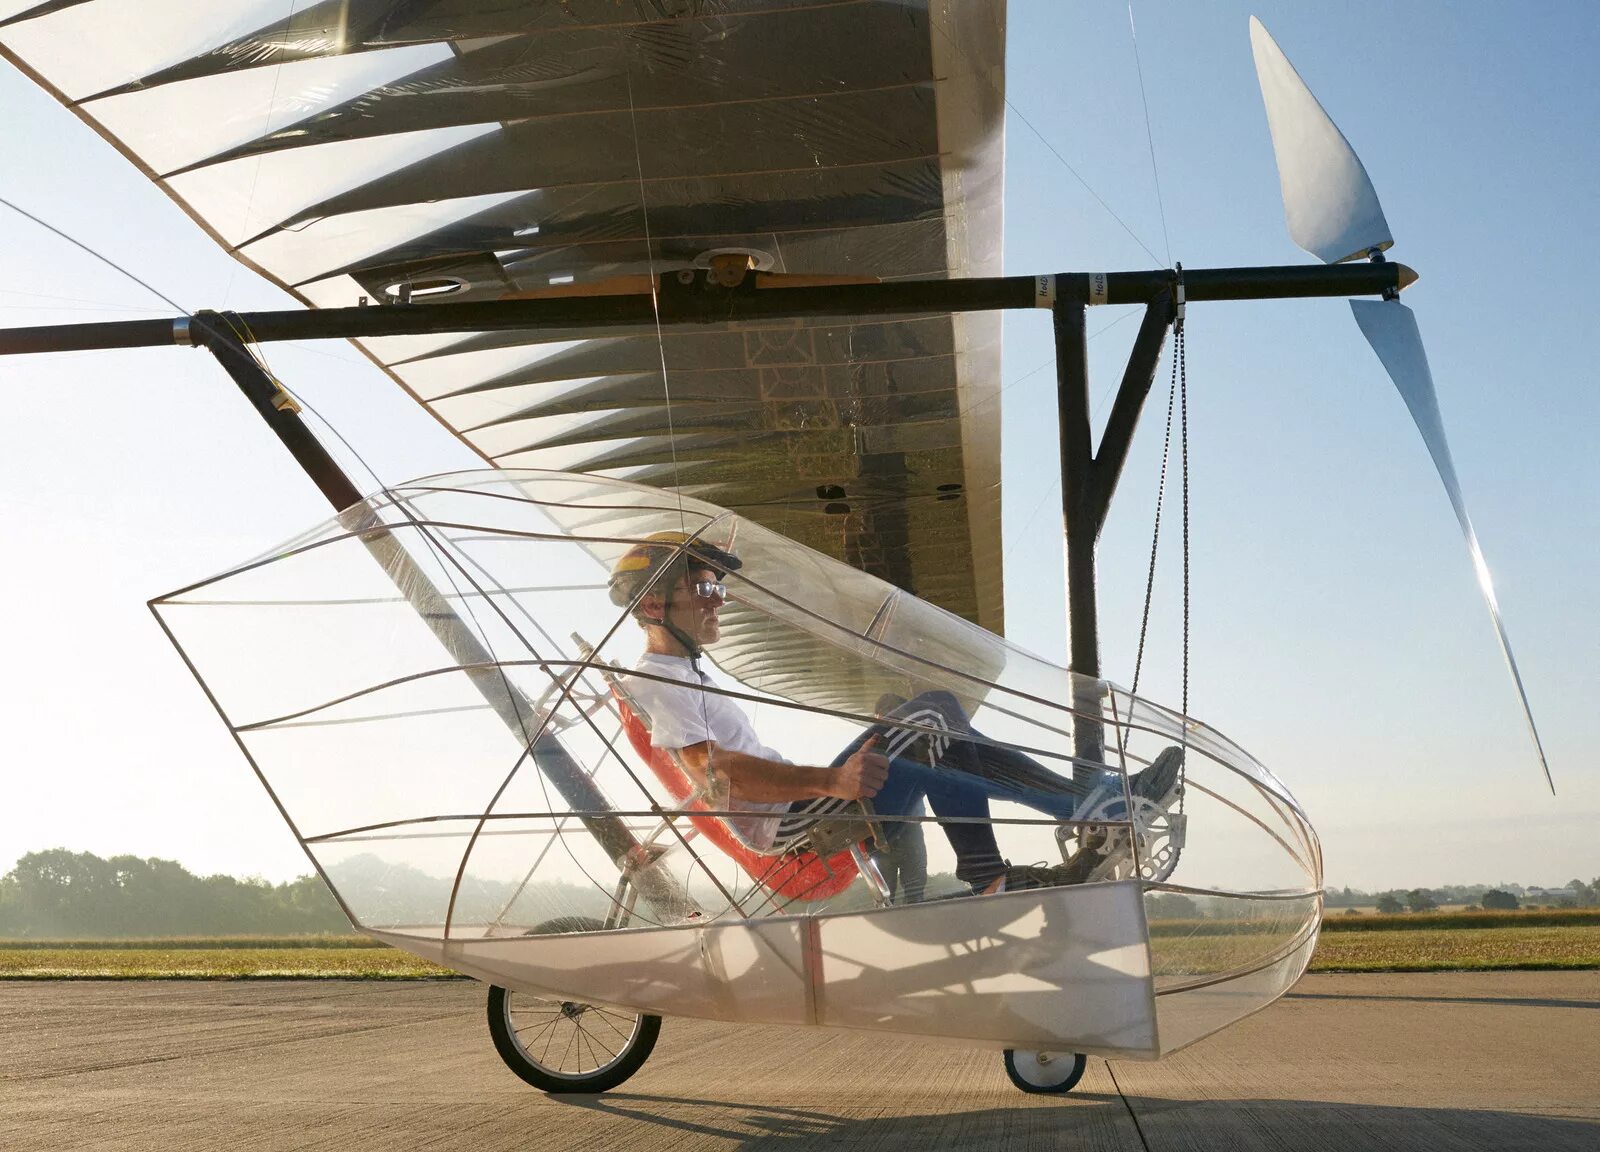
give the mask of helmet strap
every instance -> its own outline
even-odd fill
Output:
[[[689,659],[693,668],[699,672],[699,659],[702,654],[702,649],[684,632],[674,624],[663,618],[662,624],[674,638],[687,650]]]
[[[700,671],[699,661],[703,650],[690,636],[670,620],[670,599],[664,603],[661,618],[652,622],[661,626],[685,649],[692,666],[697,673]]]

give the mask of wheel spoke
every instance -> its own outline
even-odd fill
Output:
[[[598,1070],[603,1064],[594,1052],[594,1047],[592,1039],[580,1024],[577,1030],[579,1054],[579,1064],[578,1069],[580,1073],[591,1073]],[[586,1064],[584,1052],[585,1041],[588,1041],[589,1052]]]
[[[574,1028],[569,1035],[568,1041],[557,1068],[558,1071],[565,1072],[567,1067],[567,1061],[578,1038],[579,1032]]]
[[[561,1018],[561,1012],[550,1012],[517,1010],[511,1014],[511,1020],[515,1028],[517,1019],[542,1022]],[[521,1027],[529,1027],[531,1023],[523,1023]]]
[[[592,1006],[591,1011],[611,1020],[620,1020],[626,1022],[631,1030],[633,1023],[638,1017],[634,1014],[621,1013],[611,1010]]]
[[[537,1025],[527,1025],[520,1029],[513,1029],[515,1035],[522,1041],[522,1033],[531,1029],[535,1030],[535,1035],[529,1039],[533,1042],[537,1042],[539,1032],[551,1030],[559,1023],[561,1018],[558,1016],[553,1019]],[[523,1041],[524,1047],[527,1046],[528,1041]]]
[[[608,1058],[602,1062],[596,1054],[595,1058],[597,1067],[601,1065],[609,1063],[617,1057],[618,1053],[600,1042],[593,1032],[586,1028],[579,1021],[578,1028],[581,1035],[589,1042],[591,1050],[598,1049],[605,1052]]]
[[[554,1042],[557,1034],[557,1029],[552,1028],[546,1039],[545,1045],[538,1062],[548,1066],[548,1056],[550,1049]]]
[[[558,1013],[538,1016],[531,1019],[524,1019],[523,1023],[512,1022],[513,1031],[521,1032],[531,1028],[543,1027],[548,1024],[559,1020],[562,1016]],[[528,1017],[533,1014],[523,1014]]]
[[[558,1005],[551,1005],[548,1001],[536,1000],[508,1010],[508,1021],[514,1024],[515,1018],[559,1018],[561,1013]]]
[[[595,1054],[595,1064],[596,1070],[607,1067],[616,1062],[620,1054],[620,1049],[615,1051],[598,1039],[592,1031],[587,1034],[591,1049]],[[600,1053],[604,1053],[603,1059]]]
[[[539,1015],[560,1015],[560,1006],[546,1001],[535,1000],[511,1009],[514,1014]]]
[[[630,1018],[601,1011],[599,1015],[601,1020],[612,1030],[624,1044],[635,1030],[637,1017]],[[615,1020],[621,1020],[629,1026],[625,1029],[619,1027]]]

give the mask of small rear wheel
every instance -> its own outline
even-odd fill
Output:
[[[650,1055],[660,1032],[661,1016],[630,1013],[568,1000],[556,1000],[494,986],[489,989],[487,1012],[490,1032],[498,1053],[513,1072],[530,1085],[548,1093],[597,1093],[615,1088],[634,1074]],[[530,935],[602,930],[601,922],[577,917],[567,917],[535,928]]]
[[[1084,1054],[1006,1049],[1004,1055],[1005,1069],[1010,1080],[1019,1089],[1028,1093],[1054,1094],[1068,1092],[1079,1083],[1086,1069],[1086,1058]]]

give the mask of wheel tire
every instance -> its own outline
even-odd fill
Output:
[[[1086,1068],[1086,1056],[1082,1054],[1043,1052],[1007,1049],[1004,1054],[1005,1071],[1012,1083],[1023,1092],[1039,1094],[1056,1094],[1068,1092],[1080,1082]]]
[[[659,1036],[661,1016],[644,1014],[631,1015],[572,1001],[558,1001],[491,985],[488,996],[487,1013],[489,1028],[496,1050],[510,1069],[525,1082],[549,1094],[605,1092],[622,1084],[642,1066],[651,1053]],[[565,917],[537,926],[529,935],[602,930],[603,923],[586,917]],[[603,1028],[590,1026],[603,1021]]]

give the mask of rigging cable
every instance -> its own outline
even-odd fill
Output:
[[[631,77],[631,66],[625,73],[642,223],[644,232],[652,309],[662,379],[669,448],[672,468],[672,488],[678,503],[681,530],[687,531],[680,480],[667,365],[665,354],[664,337],[660,313],[659,287],[654,260],[653,241],[650,228],[648,201],[643,171],[636,109]]]
[[[382,489],[388,491],[381,478],[336,426],[303,398],[292,393],[272,371],[254,336],[242,319],[236,325],[232,319],[226,319],[227,324],[242,347],[268,377],[310,413],[336,437]],[[161,291],[98,251],[4,197],[0,197],[0,203],[83,251],[142,287],[168,304],[178,312],[193,319],[192,313]]]
[[[256,155],[249,187],[242,210],[240,235],[246,237],[251,236],[250,219],[261,170],[266,158],[266,152]],[[285,61],[281,56],[273,66],[272,88],[267,101],[260,139],[266,140],[271,132],[272,111],[275,103]],[[240,266],[239,251],[240,245],[228,245],[225,250],[236,258],[231,265],[228,278],[222,294],[222,304],[226,308]],[[287,14],[283,20],[283,27],[291,26],[300,0],[292,0]]]
[[[0,204],[11,209],[105,264],[161,299],[184,316],[192,315],[187,310],[160,291],[128,270],[89,246],[4,197],[0,197]]]
[[[1003,101],[1005,107],[1014,114],[1107,213],[1152,260],[1159,261],[1159,257],[1044,135],[1017,105],[987,73],[975,66],[966,48],[936,20],[931,23],[950,47],[967,63],[970,75],[984,83]],[[1168,254],[1165,263],[1171,267],[1170,244],[1155,154],[1132,10],[1132,0],[1129,0],[1129,15],[1149,147],[1164,241]],[[960,412],[962,417],[1053,364],[1054,356],[1001,388],[994,396],[986,397]],[[1024,529],[1033,521],[1051,495],[1047,491],[1022,523]],[[1091,341],[1135,313],[1131,311],[1107,324],[1088,337]],[[1007,559],[1025,534],[1021,529],[1005,554]]]
[[[1170,267],[1172,263],[1171,249],[1155,151],[1148,104],[1138,45],[1132,0],[1128,0],[1128,12],[1131,38],[1133,47],[1143,109],[1149,153],[1167,257],[1166,264]]]
[[[680,534],[688,536],[674,426],[669,376],[660,311],[659,286],[656,273],[649,217],[648,198],[643,171],[636,107],[632,83],[631,61],[625,72],[640,208],[645,240],[652,309],[662,381],[669,450],[672,470],[672,490],[677,502]],[[688,650],[691,670],[704,681],[699,661],[700,651],[694,644],[684,644],[681,631],[668,620],[670,604],[663,604],[662,625]],[[702,683],[696,694],[700,703],[702,724],[709,731],[708,708]],[[667,574],[675,564],[670,562],[660,570]],[[669,585],[664,593],[669,602],[673,591]],[[687,559],[687,547],[680,545],[680,550]],[[710,783],[712,771],[708,765],[707,774]]]
[[[471,853],[489,813],[524,761],[533,758],[536,733],[529,733],[529,717],[524,716],[519,691],[512,683],[486,629],[451,571],[452,559],[443,542],[437,540],[410,508],[399,492],[386,486],[376,472],[331,422],[313,407],[294,397],[273,372],[244,319],[223,312],[221,316],[242,349],[273,383],[314,415],[356,458],[379,485],[379,491],[365,501],[371,513],[378,511],[374,497],[381,496],[416,528],[423,544],[435,559],[470,621],[469,632],[484,648],[499,675],[502,688],[517,719],[523,746],[510,773],[490,802],[467,844],[453,884],[446,912],[445,934],[447,939],[461,885]],[[537,650],[512,626],[512,633],[537,660]],[[468,580],[477,594],[487,599],[489,594],[467,575]],[[344,509],[335,514],[342,524]],[[460,622],[460,613],[453,613]]]
[[[1005,107],[1015,115],[1089,194],[1151,259],[1159,262],[1160,258],[1075,168],[1003,91],[1000,85],[985,72],[974,65],[964,46],[935,20],[932,25],[956,53],[964,58],[970,70],[969,75],[987,85],[1003,102]]]

